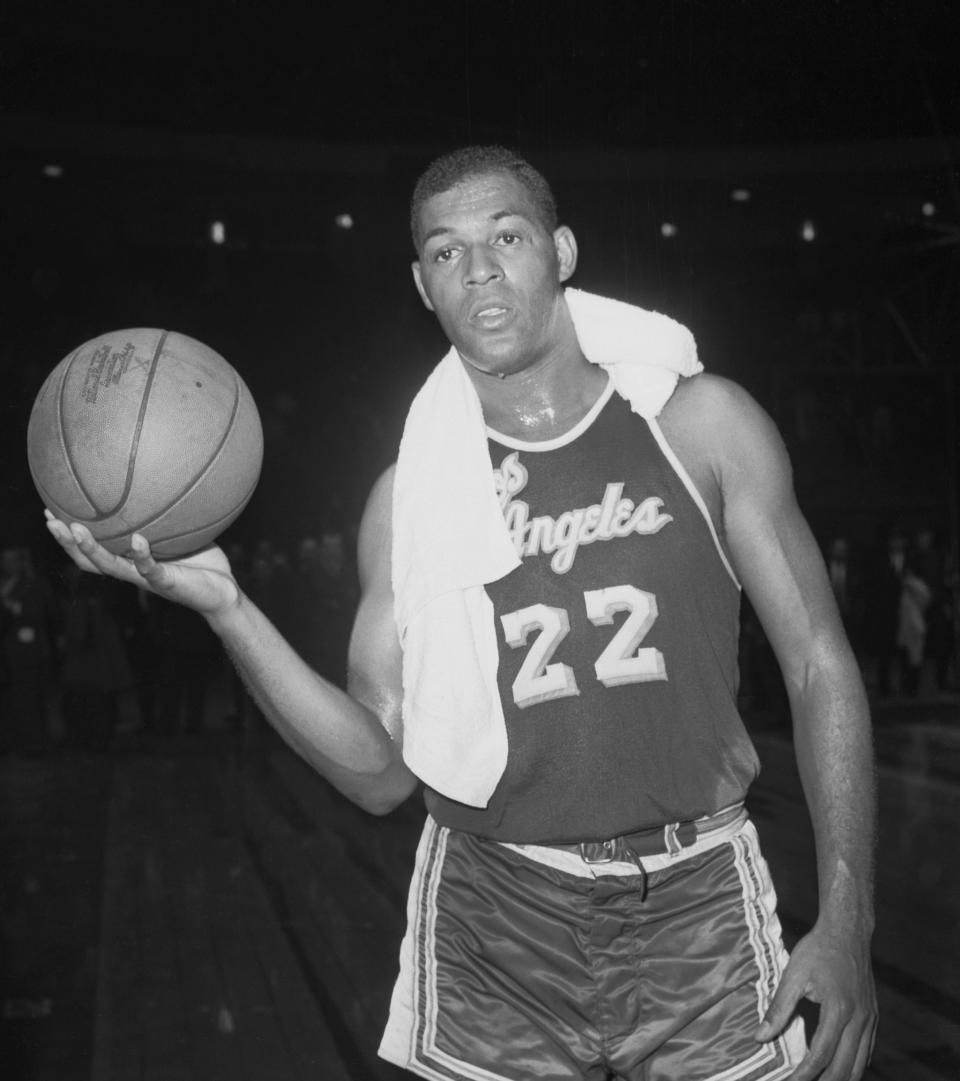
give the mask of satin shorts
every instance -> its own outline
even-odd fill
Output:
[[[775,1081],[788,1076],[806,1052],[802,1024],[799,1018],[776,1040],[759,1045],[753,1037],[774,993],[786,961],[769,873],[751,823],[738,822],[728,837],[687,850],[671,864],[660,859],[644,873],[627,866],[606,874],[602,864],[578,875],[505,845],[441,827],[428,818],[420,843],[408,901],[408,923],[387,1027],[379,1051],[382,1057],[421,1076],[441,1081],[527,1081],[531,1078],[648,1081]]]

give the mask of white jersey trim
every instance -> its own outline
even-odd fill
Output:
[[[548,440],[536,441],[521,440],[501,433],[489,426],[486,429],[488,437],[498,443],[511,449],[533,452],[546,452],[565,446],[579,437],[592,425],[603,408],[610,399],[614,391],[612,380],[608,379],[607,384],[597,399],[584,416],[570,429],[561,435]]]
[[[707,525],[719,556],[728,574],[738,590],[742,588],[741,584],[722,547],[713,521],[705,502],[696,486],[670,445],[656,420],[647,417],[647,423],[662,452],[687,490],[700,511]]]

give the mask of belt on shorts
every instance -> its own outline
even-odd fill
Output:
[[[693,844],[701,837],[730,824],[745,813],[743,804],[738,804],[721,811],[714,815],[697,820],[674,823],[600,841],[550,844],[541,846],[578,854],[586,864],[603,864],[622,861],[633,862],[640,858],[664,854],[674,855]]]

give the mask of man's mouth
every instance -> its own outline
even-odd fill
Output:
[[[509,318],[511,314],[511,309],[498,305],[487,305],[471,314],[470,321],[475,324],[487,329],[494,329],[504,324]]]

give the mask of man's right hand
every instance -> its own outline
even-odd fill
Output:
[[[75,523],[69,526],[46,510],[47,528],[73,561],[83,570],[125,581],[192,608],[210,620],[224,614],[239,601],[239,590],[226,557],[220,548],[212,546],[178,560],[158,561],[152,556],[148,541],[140,534],[134,534],[131,541],[132,553],[130,557],[114,555],[98,543],[85,526]]]

